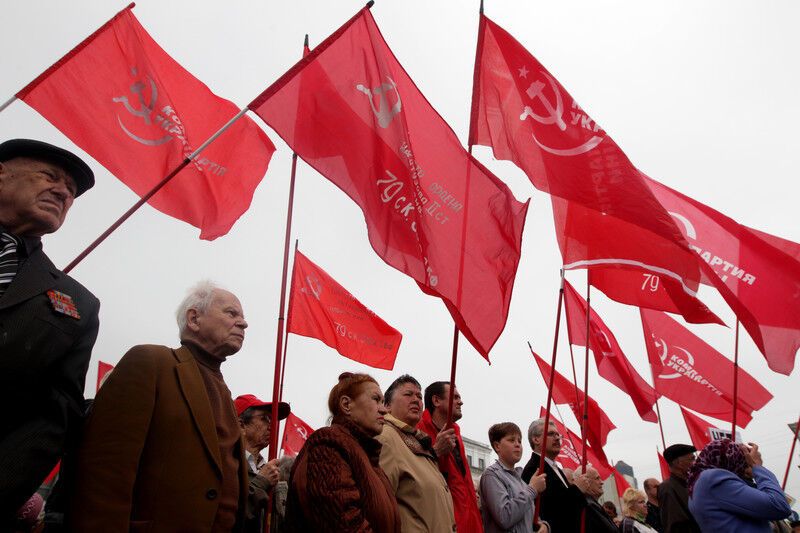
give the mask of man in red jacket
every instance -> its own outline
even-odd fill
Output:
[[[463,402],[456,387],[454,395],[452,428],[447,429],[450,386],[449,382],[437,381],[428,386],[424,393],[425,410],[417,427],[428,434],[435,441],[434,448],[438,457],[439,468],[447,482],[453,501],[456,525],[459,532],[482,533],[483,529],[480,512],[478,508],[475,488],[473,482],[459,427],[455,422],[461,419]]]

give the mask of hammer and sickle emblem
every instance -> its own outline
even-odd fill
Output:
[[[389,83],[383,83],[377,87],[373,88],[369,88],[362,84],[358,84],[355,88],[367,96],[374,115],[378,118],[378,123],[381,128],[387,128],[393,119],[401,110],[402,106],[400,96],[395,82],[388,76],[385,76]],[[389,107],[386,95],[388,91],[393,91],[397,97],[397,101],[393,106]],[[379,96],[377,109],[373,101],[373,95]]]
[[[308,438],[308,434],[305,428],[301,426],[297,426],[296,429],[297,433],[301,436],[303,440],[307,440]]]
[[[146,86],[142,81],[138,81],[130,86],[130,91],[138,97],[139,109],[134,108],[131,104],[127,96],[113,97],[112,101],[116,103],[121,103],[130,114],[142,119],[147,126],[151,126],[152,122],[151,118],[158,96],[158,89],[153,79],[148,75],[146,77],[149,82],[150,90],[150,99],[147,103],[144,94]],[[150,146],[157,146],[165,143],[171,140],[172,136],[168,134],[158,139],[148,139],[138,136],[130,131],[124,124],[118,114],[117,116],[118,122],[123,131],[132,139],[142,144]],[[131,72],[134,76],[138,73],[135,68]]]
[[[322,285],[319,280],[315,277],[310,276],[306,276],[306,280],[307,288],[302,288],[303,292],[307,293],[310,291],[313,296],[320,302],[322,290]]]
[[[520,117],[521,122],[529,117],[544,125],[556,125],[561,131],[565,131],[567,126],[563,119],[564,108],[562,96],[554,79],[545,72],[541,72],[547,79],[552,90],[556,97],[555,107],[552,102],[546,98],[543,91],[545,84],[539,80],[533,81],[525,93],[533,100],[539,100],[544,108],[548,115],[544,116],[535,113],[531,106],[525,106]],[[597,136],[592,136],[588,141],[574,148],[564,149],[553,148],[544,144],[533,134],[534,140],[540,148],[555,155],[564,156],[578,155],[589,151],[596,147],[604,138]]]

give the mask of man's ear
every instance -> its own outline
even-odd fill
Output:
[[[446,399],[441,397],[434,394],[432,397],[432,401],[434,409],[435,410],[440,407],[443,403],[446,403]]]
[[[199,321],[200,313],[195,309],[190,308],[186,311],[187,327],[191,331],[196,333],[199,329]]]

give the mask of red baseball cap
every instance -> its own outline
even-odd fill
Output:
[[[240,416],[247,409],[253,407],[271,411],[272,406],[272,402],[265,402],[261,400],[254,395],[250,394],[245,394],[237,397],[234,401],[237,416]],[[290,407],[288,403],[283,402],[279,402],[278,409],[278,416],[279,420],[287,418],[290,412]]]

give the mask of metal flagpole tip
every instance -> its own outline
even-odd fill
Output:
[[[369,0],[366,5],[366,7],[367,9],[371,8],[374,4],[374,0]]]
[[[309,46],[309,35],[307,34],[305,34],[304,43],[304,47],[308,48]]]

